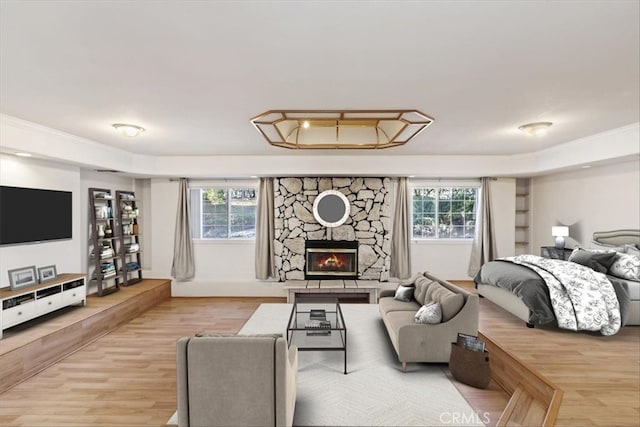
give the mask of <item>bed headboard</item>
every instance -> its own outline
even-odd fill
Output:
[[[625,229],[621,230],[616,230],[600,232],[593,232],[593,240],[602,244],[616,246],[621,246],[627,244],[631,244],[640,245],[640,229]]]

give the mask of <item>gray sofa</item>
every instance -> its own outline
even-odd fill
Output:
[[[406,364],[410,362],[449,362],[451,343],[456,341],[458,333],[477,335],[479,318],[479,297],[474,294],[425,272],[415,276],[408,281],[401,282],[402,285],[413,284],[415,289],[413,298],[408,302],[400,301],[394,298],[395,290],[385,290],[381,292],[379,302],[379,310],[390,339],[401,363],[403,371],[406,371]],[[414,317],[419,308],[428,301],[436,301],[441,303],[443,315],[442,323],[434,324],[419,324],[415,323]]]
[[[287,347],[286,340],[279,336],[209,336],[179,338],[177,342],[177,409],[179,426],[292,426],[296,397],[298,352],[295,346]]]

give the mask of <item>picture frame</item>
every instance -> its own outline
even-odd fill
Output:
[[[16,290],[22,288],[33,285],[38,283],[38,278],[35,265],[31,266],[14,269],[8,271],[10,286],[12,290]]]
[[[50,281],[56,278],[57,276],[56,266],[55,265],[52,265],[48,266],[38,267],[38,274],[40,283]]]

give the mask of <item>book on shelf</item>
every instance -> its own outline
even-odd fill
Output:
[[[461,333],[457,333],[457,339],[456,344],[469,350],[481,352],[485,352],[485,342],[480,340],[475,336]]]

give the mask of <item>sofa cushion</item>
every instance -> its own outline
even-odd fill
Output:
[[[441,322],[442,318],[442,311],[440,303],[430,303],[430,304],[422,306],[416,313],[414,317],[415,323],[424,324],[437,324]]]
[[[426,293],[428,288],[431,283],[435,282],[435,281],[424,276],[421,276],[415,280],[415,288],[414,297],[418,304],[423,305],[425,304],[425,299]]]
[[[399,345],[398,340],[398,332],[400,328],[405,325],[411,324],[415,324],[414,321],[415,312],[405,311],[396,311],[388,313],[385,317],[385,323],[387,323],[387,330],[391,339],[395,344],[393,345]],[[424,326],[420,326],[421,328]]]
[[[414,286],[409,286],[399,285],[397,289],[396,290],[394,298],[399,301],[408,302],[412,299],[414,294],[415,288]]]
[[[425,303],[434,302],[439,302],[442,307],[442,322],[446,322],[454,317],[460,311],[464,304],[464,297],[462,294],[458,294],[450,290],[435,281],[434,283],[430,284],[425,297]]]
[[[388,297],[379,299],[379,310],[381,314],[385,314],[389,312],[396,311],[406,311],[410,312],[414,314],[421,307],[418,303],[413,300],[409,302],[405,302],[399,301],[394,298]]]

